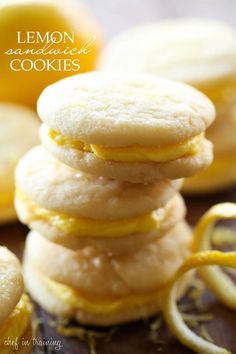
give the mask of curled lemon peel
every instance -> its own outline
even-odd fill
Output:
[[[203,339],[193,332],[185,323],[178,309],[176,302],[176,292],[178,280],[187,272],[195,268],[202,269],[206,266],[213,266],[215,265],[229,267],[236,269],[236,252],[231,252],[225,253],[218,251],[203,251],[191,255],[179,269],[169,283],[166,289],[163,304],[163,315],[169,328],[182,344],[190,348],[200,354],[231,354],[231,352],[225,349]]]
[[[193,248],[194,252],[211,250],[211,239],[213,234],[212,231],[216,222],[223,219],[236,219],[236,204],[232,203],[222,203],[214,206],[208,210],[200,220],[196,227],[194,233]],[[198,271],[201,277],[207,285],[213,292],[222,303],[231,309],[236,310],[236,285],[225,272],[215,265],[214,267],[204,267],[199,269]]]

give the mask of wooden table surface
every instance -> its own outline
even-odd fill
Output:
[[[109,339],[103,338],[96,340],[96,354],[153,354],[157,353],[166,354],[190,354],[193,352],[184,347],[170,334],[165,325],[161,326],[157,340],[151,339],[150,326],[153,320],[145,321],[141,321],[120,326],[116,329]],[[206,324],[207,330],[216,343],[229,349],[234,354],[236,354],[236,314],[219,304],[212,294],[205,292],[203,298],[203,312],[214,314],[214,319]],[[37,340],[53,340],[59,343],[59,349],[55,344],[50,347],[39,344],[34,346],[32,353],[88,354],[93,352],[90,351],[87,344],[77,338],[72,338],[64,337],[57,333],[51,325],[50,321],[52,317],[45,313],[40,307],[35,304],[35,315],[41,319],[36,336]],[[188,210],[188,221],[193,225],[206,210],[212,205],[219,202],[228,201],[232,201],[236,202],[236,189],[224,193],[212,196],[190,198],[186,198]],[[17,223],[13,224],[0,227],[0,243],[7,246],[21,258],[27,232],[27,228]],[[196,313],[197,309],[192,311]]]

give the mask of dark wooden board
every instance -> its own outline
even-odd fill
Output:
[[[150,326],[152,319],[148,321],[141,321],[124,325],[118,327],[109,340],[102,338],[96,340],[96,354],[153,354],[157,353],[168,354],[190,354],[193,352],[182,346],[170,333],[164,324],[161,327],[157,343],[150,339]],[[236,313],[227,309],[217,302],[213,295],[206,291],[204,295],[204,312],[209,312],[214,314],[214,319],[206,324],[207,330],[216,343],[229,349],[234,354],[236,354]],[[86,343],[76,338],[63,337],[55,331],[55,328],[50,325],[51,316],[46,313],[35,303],[35,316],[42,319],[37,332],[36,339],[40,340],[53,340],[59,342],[60,349],[55,346],[35,345],[31,353],[87,354],[90,352]],[[187,218],[190,224],[194,225],[202,214],[213,204],[226,201],[236,202],[236,189],[212,196],[198,197],[186,197],[186,201],[188,209],[188,214]],[[18,223],[6,225],[0,227],[0,243],[9,247],[20,259],[24,246],[24,242],[28,229]]]

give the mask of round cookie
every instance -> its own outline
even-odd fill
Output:
[[[191,252],[191,231],[183,221],[177,225],[166,237],[155,243],[150,244],[138,252],[125,256],[110,257],[90,246],[79,252],[66,250],[62,247],[49,242],[43,237],[33,232],[28,237],[24,260],[24,272],[27,288],[35,300],[41,304],[48,312],[73,318],[83,323],[102,325],[110,325],[146,317],[160,311],[163,293],[165,285],[176,270],[188,256]],[[72,300],[56,291],[58,284],[64,289],[68,289],[67,294],[71,292],[75,294],[75,285],[85,304],[90,304],[89,309],[79,305],[72,305]],[[185,278],[179,290],[179,297],[183,294],[187,284]],[[96,294],[96,304],[102,304],[105,296],[105,307],[96,308],[94,304],[94,294]],[[44,252],[35,252],[36,246],[43,247]],[[46,265],[50,259],[50,270]],[[48,258],[52,252],[54,258]],[[106,282],[101,281],[106,275]]]
[[[192,175],[210,164],[212,157],[211,144],[201,135],[214,119],[215,112],[212,104],[204,95],[187,85],[142,74],[127,75],[99,72],[86,73],[62,80],[46,88],[41,95],[38,101],[38,113],[44,124],[41,131],[41,139],[46,148],[59,159],[72,167],[80,169],[87,172],[112,178],[134,182],[150,182],[158,179],[169,178],[174,179]]]
[[[236,33],[235,29],[223,23],[218,22],[214,20],[193,18],[180,19],[168,20],[156,23],[144,25],[128,30],[114,38],[103,52],[98,65],[100,69],[130,72],[142,72],[162,76],[170,79],[179,80],[201,88],[236,76]]]
[[[77,171],[63,164],[52,156],[41,146],[37,146],[29,151],[21,160],[16,169],[16,188],[34,202],[44,208],[76,217],[86,217],[96,219],[103,219],[114,220],[130,218],[148,213],[155,209],[162,207],[171,199],[180,188],[182,184],[181,180],[172,181],[166,180],[160,181],[150,184],[134,184],[127,182],[121,182]]]
[[[59,282],[75,289],[85,295],[111,298],[123,296],[133,292],[140,293],[153,291],[167,283],[175,271],[189,254],[191,246],[191,231],[186,227],[185,222],[181,222],[171,230],[160,240],[151,243],[136,252],[130,252],[126,254],[112,256],[92,246],[88,246],[83,249],[77,251],[71,250],[51,242],[35,231],[31,231],[27,239],[26,254],[31,263],[41,272],[54,281]],[[157,269],[163,269],[159,273]],[[106,282],[103,281],[105,276]]]
[[[38,132],[39,122],[35,113],[27,107],[11,103],[0,102],[0,122],[1,126],[0,135],[0,223],[9,221],[16,218],[13,200],[14,198],[14,170],[18,161],[26,151],[39,142]]]
[[[106,73],[97,71],[73,76],[59,81],[47,87],[39,97],[37,106],[39,117],[49,126],[65,136],[89,144],[98,144],[111,147],[127,147],[135,144],[148,147],[158,146],[158,147],[181,142],[186,139],[200,134],[213,122],[215,113],[214,108],[210,100],[197,90],[184,84],[143,74],[123,75],[119,73]]]
[[[0,324],[8,317],[15,307],[19,301],[24,289],[23,279],[22,276],[20,264],[17,258],[6,248],[0,246],[0,277],[1,281],[0,286]]]
[[[185,205],[180,195],[176,193],[182,184],[181,180],[164,180],[149,184],[134,184],[127,182],[122,182],[92,175],[77,171],[61,163],[49,154],[39,145],[30,151],[22,158],[16,169],[16,185],[17,191],[15,201],[16,210],[21,221],[33,229],[38,231],[52,241],[73,249],[77,249],[92,245],[112,253],[122,253],[139,248],[149,242],[162,236],[185,216]]]
[[[14,350],[10,348],[13,342],[19,343],[19,353],[29,353],[31,350],[31,345],[27,345],[21,346],[21,339],[31,339],[31,329],[30,318],[32,310],[28,296],[23,293],[24,287],[23,279],[20,264],[14,254],[4,247],[0,246],[0,280],[1,278],[0,287],[0,352],[13,352]],[[7,345],[6,341],[11,341]]]

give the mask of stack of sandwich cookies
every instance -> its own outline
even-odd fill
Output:
[[[142,75],[122,76],[94,72],[89,74],[81,74],[54,84],[43,92],[39,100],[39,116],[44,121],[41,132],[43,146],[36,147],[26,154],[16,168],[16,209],[20,220],[32,229],[27,240],[24,261],[24,271],[27,289],[35,300],[50,313],[75,319],[85,324],[110,325],[146,317],[160,311],[165,287],[168,281],[191,252],[191,232],[185,221],[185,204],[178,192],[182,184],[181,178],[195,173],[208,165],[212,159],[212,146],[204,137],[204,131],[214,119],[214,107],[206,96],[186,85]],[[183,278],[178,290],[179,298],[183,295],[190,278]]]
[[[138,27],[127,31],[114,38],[105,50],[100,60],[99,67],[107,71],[132,72],[142,72],[182,81],[195,87],[206,94],[214,103],[216,107],[217,119],[207,132],[207,137],[213,142],[215,155],[213,164],[206,170],[190,179],[186,180],[185,191],[193,193],[216,191],[236,183],[236,141],[235,137],[236,125],[236,31],[229,26],[212,20],[198,19],[177,19]]]
[[[131,75],[123,75],[111,73],[93,72],[93,73],[78,75],[71,78],[62,80],[46,88],[41,95],[38,101],[38,113],[44,123],[41,130],[42,143],[55,157],[74,168],[100,176],[129,181],[137,183],[151,182],[160,179],[174,179],[192,176],[209,165],[212,160],[212,147],[210,142],[204,138],[204,132],[214,119],[215,113],[214,107],[205,95],[187,85],[141,74]]]
[[[0,352],[4,354],[16,353],[16,346],[18,346],[18,353],[22,354],[31,352],[31,327],[30,320],[32,309],[28,296],[24,292],[24,286],[20,263],[12,253],[4,247],[0,247],[0,280],[1,278],[0,287]]]
[[[35,300],[50,313],[65,317],[73,318],[82,323],[105,326],[146,318],[156,313],[160,312],[165,286],[180,266],[191,253],[191,231],[185,222],[181,221],[166,234],[161,240],[152,242],[136,251],[126,254],[112,256],[92,246],[85,247],[77,252],[48,241],[36,231],[31,231],[27,239],[24,262],[24,272],[27,289]],[[178,286],[178,299],[184,294],[189,283],[189,276],[182,279]]]

